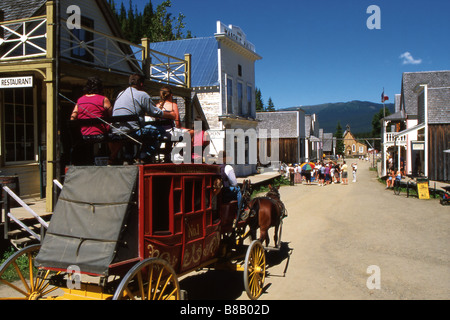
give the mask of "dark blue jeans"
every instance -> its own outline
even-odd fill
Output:
[[[160,147],[162,141],[164,137],[170,137],[164,128],[159,126],[150,125],[146,125],[146,126],[139,130],[134,133],[134,134],[143,144],[141,148],[139,158],[144,159],[150,157],[155,156]]]

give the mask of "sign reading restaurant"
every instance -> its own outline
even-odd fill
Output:
[[[0,87],[1,89],[12,88],[16,88],[33,87],[33,76],[24,76],[22,77],[16,77],[0,78]]]

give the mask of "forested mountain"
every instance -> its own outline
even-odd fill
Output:
[[[318,117],[320,127],[324,129],[324,132],[335,133],[337,125],[339,121],[344,131],[348,123],[350,126],[352,133],[363,133],[372,131],[372,122],[374,115],[383,109],[383,104],[379,104],[365,101],[350,101],[352,102],[338,103],[328,103],[310,106],[292,107],[278,110],[281,111],[295,110],[299,108],[305,111],[306,114],[316,114]],[[395,105],[393,104],[386,104],[386,108],[392,113],[394,113]]]

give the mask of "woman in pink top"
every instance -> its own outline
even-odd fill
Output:
[[[87,83],[84,89],[84,94],[77,102],[71,116],[71,120],[79,119],[102,118],[108,117],[112,115],[112,107],[108,98],[102,95],[103,89],[102,81],[97,77],[89,77]],[[81,127],[81,134],[85,140],[94,138],[101,139],[110,130],[110,126],[104,123],[94,125]]]

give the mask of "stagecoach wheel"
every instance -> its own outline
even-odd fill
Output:
[[[266,272],[266,266],[265,251],[261,243],[257,239],[250,244],[250,245],[247,251],[245,259],[244,274],[244,281],[245,289],[247,294],[250,299],[255,300],[259,298],[263,290]]]
[[[154,258],[150,258],[140,262],[130,269],[120,283],[113,297],[113,300],[180,300],[180,289],[176,273],[166,260]]]
[[[41,246],[38,244],[36,245],[29,246],[17,252],[8,258],[0,267],[0,283],[8,286],[13,289],[15,295],[10,297],[0,297],[0,300],[35,300],[48,297],[50,293],[59,288],[51,285],[46,279],[49,275],[50,271],[48,271],[42,276],[38,276],[38,270],[34,265],[34,260],[39,251]]]

